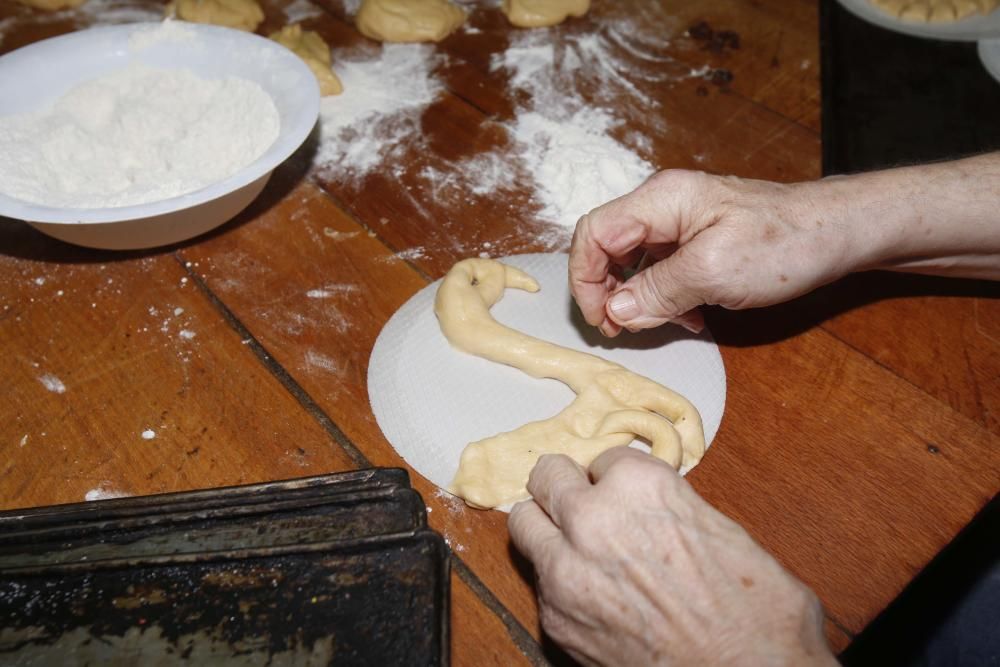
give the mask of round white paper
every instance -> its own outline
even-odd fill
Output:
[[[468,443],[517,428],[528,422],[547,419],[565,408],[576,396],[567,386],[555,380],[533,378],[516,369],[453,349],[441,332],[432,308],[439,280],[418,292],[394,314],[378,336],[369,362],[368,389],[373,412],[384,435],[410,466],[437,486],[446,490],[456,473],[462,451]],[[707,330],[697,336],[673,325],[607,340],[583,320],[569,293],[566,254],[526,254],[499,259],[522,269],[537,280],[542,288],[535,294],[509,288],[491,311],[496,320],[516,330],[565,347],[601,356],[679,392],[693,402],[702,415],[707,444],[711,442],[719,427],[725,405],[726,385],[724,366],[718,349]]]
[[[976,14],[959,21],[930,23],[901,19],[884,12],[871,4],[870,0],[838,0],[842,6],[856,16],[875,25],[897,32],[913,36],[954,41],[973,41],[1000,37],[1000,10],[996,10],[987,15]]]

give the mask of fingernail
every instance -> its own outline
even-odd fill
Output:
[[[633,296],[629,291],[621,291],[613,296],[608,303],[608,308],[618,321],[625,322],[632,320],[639,315],[639,309]]]
[[[683,321],[677,321],[677,323],[690,332],[695,334],[699,334],[703,329],[703,325],[697,325],[693,324]]]

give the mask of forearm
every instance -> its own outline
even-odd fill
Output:
[[[1000,280],[1000,151],[962,160],[846,176],[833,177],[796,186],[816,220],[813,224],[832,224],[843,237],[850,264],[845,271],[882,269],[984,279]]]

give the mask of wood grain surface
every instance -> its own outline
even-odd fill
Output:
[[[0,508],[82,501],[88,495],[136,495],[296,477],[369,466],[407,466],[381,434],[369,407],[366,383],[368,357],[382,325],[411,295],[468,255],[565,250],[572,229],[544,222],[530,179],[512,162],[501,192],[463,190],[463,170],[479,154],[512,155],[510,125],[527,101],[493,60],[519,38],[492,3],[471,4],[470,26],[433,47],[442,90],[415,120],[414,141],[398,143],[362,175],[315,167],[316,136],[277,170],[262,195],[236,219],[203,237],[171,248],[120,253],[75,248],[49,239],[21,222],[0,219],[0,338],[4,381],[0,389]],[[700,494],[734,519],[820,596],[827,612],[827,636],[839,651],[957,534],[1000,488],[1000,307],[995,285],[868,273],[851,277],[787,305],[751,312],[707,312],[726,365],[729,391],[725,416],[711,452],[689,478]],[[596,35],[615,51],[609,72],[580,72],[575,88],[583,103],[609,109],[623,122],[614,132],[658,168],[681,167],[785,181],[818,178],[820,159],[817,6],[808,0],[742,0],[663,3],[595,1],[590,15],[546,32],[556,45]],[[453,547],[452,624],[455,665],[536,664],[567,659],[541,635],[530,568],[510,547],[503,513],[471,510],[411,471],[412,481],[429,506],[429,522]],[[162,5],[141,0],[91,0],[80,9],[48,14],[0,0],[0,52],[85,26],[157,16]],[[349,9],[337,0],[268,0],[262,35],[278,28],[296,11],[342,55],[376,48],[353,28]],[[652,39],[621,41],[637,25]],[[457,179],[427,179],[428,170]]]

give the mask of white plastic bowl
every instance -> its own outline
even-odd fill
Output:
[[[150,203],[112,208],[69,209],[32,204],[0,193],[0,215],[22,220],[48,235],[78,245],[107,249],[134,249],[156,247],[189,239],[225,223],[248,205],[261,192],[273,170],[302,144],[316,123],[319,109],[319,90],[312,72],[295,54],[269,39],[229,28],[189,23],[176,24],[141,23],[88,29],[35,43],[0,58],[0,116],[40,110],[79,84],[135,63],[161,68],[187,68],[208,79],[234,76],[256,82],[271,96],[280,117],[279,137],[261,157],[226,179],[190,193]]]

